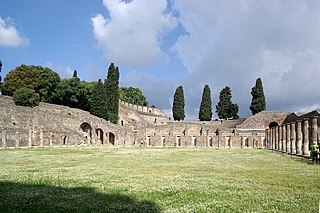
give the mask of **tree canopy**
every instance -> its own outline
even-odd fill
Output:
[[[142,89],[137,88],[129,87],[130,88],[122,87],[120,88],[119,89],[119,97],[120,99],[129,103],[143,106],[147,106],[148,104],[146,97],[143,94],[141,90]]]
[[[92,91],[92,102],[90,110],[91,114],[98,116],[98,117],[106,119],[107,114],[106,116],[107,111],[106,106],[106,93],[105,88],[101,80],[100,78],[97,83],[93,86]]]
[[[173,119],[178,121],[183,120],[184,120],[185,116],[185,108],[184,110],[185,105],[184,94],[183,87],[180,85],[176,90],[174,96],[172,112],[173,114]]]
[[[20,65],[13,70],[8,73],[4,79],[3,86],[2,84],[1,91],[3,95],[13,96],[15,91],[21,88],[28,88],[35,91],[35,93],[39,94],[40,100],[44,102],[53,103],[53,99],[58,85],[60,81],[59,75],[55,72],[48,68],[44,68],[40,66],[36,66]]]
[[[239,108],[237,104],[233,104],[231,100],[232,96],[230,87],[227,86],[221,90],[219,97],[219,101],[217,105],[216,106],[216,111],[220,119],[226,119],[235,118],[239,118],[238,114]]]
[[[199,116],[198,117],[200,121],[210,121],[212,118],[212,109],[211,92],[210,87],[207,85],[206,84],[203,90],[202,99],[199,112]]]
[[[16,105],[32,107],[36,106],[39,104],[40,98],[39,94],[35,92],[36,91],[29,88],[23,87],[15,91],[13,95],[13,99]]]
[[[253,115],[254,115],[264,110],[266,110],[266,102],[264,93],[263,89],[262,82],[261,78],[258,78],[254,87],[252,88],[251,93],[252,97],[252,101],[249,109],[251,110]]]

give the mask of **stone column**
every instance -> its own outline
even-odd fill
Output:
[[[286,142],[286,126],[284,125],[282,125],[282,152],[286,152],[286,145],[287,147]]]
[[[297,127],[296,138],[297,136],[296,141],[297,141],[296,144],[296,153],[297,155],[301,155],[302,153],[301,149],[302,147],[302,135],[301,120],[297,120]]]
[[[278,128],[278,150],[281,151],[282,151],[282,127],[280,126],[276,127]]]
[[[317,128],[318,130],[317,125],[317,116],[313,116],[315,117],[312,117],[311,124],[311,139],[312,143],[315,142],[317,143]]]
[[[267,148],[268,146],[268,142],[269,138],[268,135],[269,137],[268,133],[269,135],[268,131],[270,130],[266,129],[265,132],[265,147],[263,148]]]
[[[296,152],[296,137],[295,124],[293,121],[291,124],[291,154],[295,154]]]
[[[308,119],[304,119],[303,124],[303,144],[302,148],[303,146],[302,154],[305,156],[310,156],[309,145],[309,124]]]
[[[30,124],[28,131],[28,147],[30,148],[32,145],[32,127]]]
[[[287,153],[288,153],[290,154],[291,150],[291,146],[290,131],[290,124],[288,124],[290,123],[286,124],[286,139],[287,145],[286,149]]]
[[[5,148],[6,148],[6,136],[7,132],[6,129],[2,129],[2,147]]]
[[[15,137],[16,135],[15,140],[15,148],[19,148],[20,146],[20,132],[17,131]]]
[[[245,143],[245,137],[243,136],[241,136],[241,148],[243,148]]]
[[[277,150],[278,150],[278,141],[279,143],[278,138],[278,127],[274,127],[275,137],[274,143],[275,141],[274,145],[274,149]]]
[[[272,136],[272,128],[270,128],[269,131],[269,137],[268,135],[269,138],[268,149],[272,149],[272,139],[273,141]]]
[[[40,147],[43,147],[43,130],[41,127],[39,131],[40,131]]]

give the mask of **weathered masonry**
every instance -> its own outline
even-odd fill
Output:
[[[267,140],[267,148],[289,154],[292,154],[300,156],[310,156],[310,148],[313,142],[319,143],[319,129],[320,123],[319,118],[320,110],[315,110],[311,112],[303,115],[294,113],[290,114],[286,118],[282,123],[276,124],[267,129],[265,133]]]
[[[204,147],[227,148],[265,148],[300,155],[309,156],[310,144],[314,141],[318,141],[319,123],[319,111],[314,111],[304,115],[300,115],[293,113],[264,111],[245,119],[203,122],[196,121],[192,122],[173,122],[163,113],[159,109],[134,105],[119,101],[119,124],[115,125],[81,110],[62,106],[43,103],[36,107],[32,108],[16,106],[11,97],[0,96],[0,148],[44,147],[83,146],[146,146],[169,147]]]

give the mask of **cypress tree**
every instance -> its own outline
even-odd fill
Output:
[[[212,118],[212,106],[211,95],[211,91],[208,85],[205,85],[204,89],[203,90],[202,99],[199,112],[199,117],[198,117],[200,121],[210,121]]]
[[[117,124],[118,120],[119,97],[119,91],[118,93],[119,85],[119,71],[118,67],[115,67],[113,63],[111,63],[108,69],[107,79],[105,80],[106,100],[106,120],[108,120],[113,123]]]
[[[0,72],[1,74],[2,68],[2,61],[0,59]],[[0,74],[0,84],[1,84],[2,78]]]
[[[174,120],[181,121],[179,120],[184,120],[185,116],[185,112],[184,108],[185,106],[184,94],[183,87],[180,85],[176,90],[174,96],[172,112],[173,112],[173,116]]]
[[[219,101],[217,105],[216,106],[216,111],[220,119],[237,118],[239,118],[238,114],[239,108],[237,104],[233,104],[231,100],[232,96],[230,87],[227,86],[221,90],[219,97]]]
[[[102,83],[101,79],[99,79],[97,84],[94,85],[92,92],[92,103],[93,103],[90,110],[91,114],[95,115],[101,118],[106,118],[105,114],[106,110],[106,95],[104,86]]]
[[[262,84],[262,80],[259,78],[258,78],[254,87],[252,88],[251,93],[252,97],[252,101],[250,106],[250,110],[251,110],[253,115],[254,115],[264,110],[266,110],[266,102],[264,93]]]

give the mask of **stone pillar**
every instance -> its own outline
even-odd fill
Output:
[[[270,130],[266,129],[265,132],[265,148],[267,148],[267,143],[268,145],[269,136],[268,138],[269,134],[268,131]]]
[[[52,133],[50,131],[49,136],[49,146],[52,147]]]
[[[243,148],[245,144],[245,137],[243,136],[241,136],[241,148]]]
[[[296,126],[297,124],[296,140],[297,141],[296,144],[296,153],[297,155],[301,155],[302,153],[301,149],[302,147],[302,131],[301,120],[298,120]]]
[[[288,124],[290,123],[286,124],[286,139],[287,145],[286,150],[289,155],[291,151],[291,146],[290,131],[290,124]]]
[[[270,128],[269,131],[269,137],[268,135],[269,138],[268,149],[272,149],[272,139],[273,141],[272,136],[272,128]]]
[[[312,143],[315,142],[317,143],[317,129],[318,131],[317,124],[317,116],[313,116],[315,117],[312,117],[311,124],[311,141]]]
[[[296,137],[295,124],[293,121],[291,124],[291,131],[290,129],[291,133],[291,138],[290,136],[291,140],[291,154],[295,154],[296,152]]]
[[[302,148],[303,146],[302,154],[305,156],[310,156],[309,145],[309,124],[308,119],[304,119],[303,124],[303,144]]]
[[[206,147],[209,147],[209,130],[206,130]],[[180,137],[180,139],[181,139],[181,138]]]
[[[282,125],[282,152],[286,152],[286,145],[287,147],[286,140],[286,126],[284,125]]]
[[[6,148],[6,136],[7,132],[6,129],[2,129],[2,147],[5,148]]]
[[[277,150],[278,150],[278,127],[274,127],[275,136],[274,145],[274,149]]]
[[[17,131],[15,137],[16,135],[15,140],[15,148],[19,148],[20,146],[20,132]]]
[[[278,126],[278,150],[281,151],[282,151],[282,142],[283,144],[282,137],[282,126]]]
[[[30,148],[32,145],[32,127],[30,124],[28,131],[28,147]]]
[[[40,147],[43,147],[43,130],[41,127],[39,131],[40,131]]]

